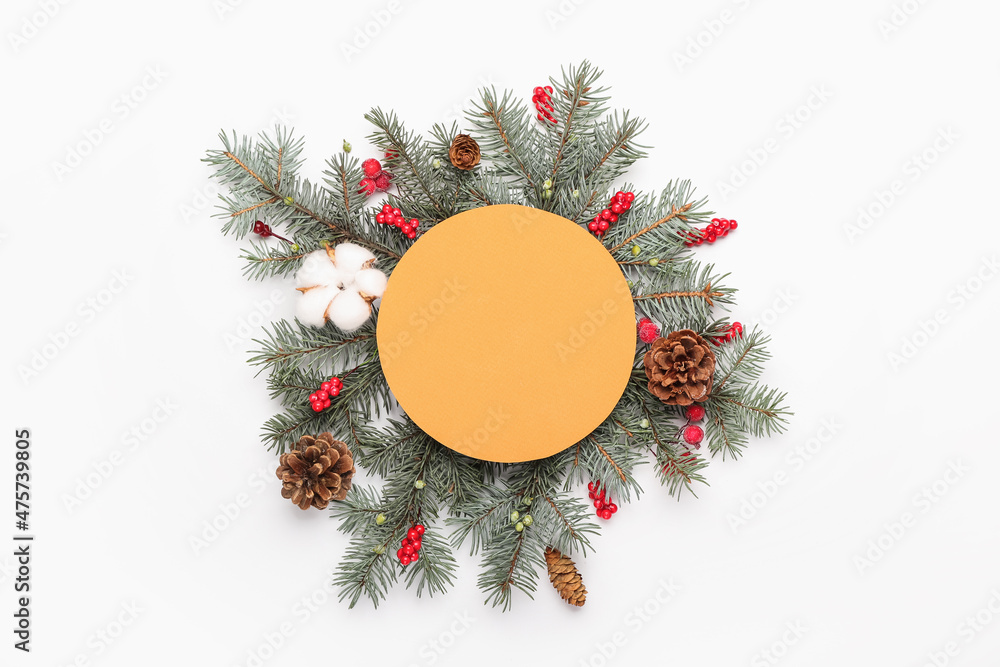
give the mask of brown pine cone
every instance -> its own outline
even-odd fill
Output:
[[[585,604],[587,591],[572,559],[564,555],[559,551],[551,547],[546,547],[545,558],[550,581],[563,599],[569,604],[581,607]]]
[[[449,158],[453,166],[461,170],[470,170],[479,164],[481,155],[479,147],[477,143],[471,136],[463,134],[457,134],[453,140],[449,149]]]
[[[662,337],[655,339],[643,359],[649,391],[665,404],[684,406],[707,400],[711,391],[716,362],[716,357],[708,342],[690,329],[671,332],[666,338]]]
[[[353,458],[346,444],[336,440],[327,432],[314,437],[303,435],[291,450],[281,455],[280,464],[276,472],[277,477],[282,480],[281,496],[290,499],[304,511],[311,506],[325,510],[331,499],[343,500],[351,486],[351,480],[355,471]]]

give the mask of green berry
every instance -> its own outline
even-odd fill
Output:
[[[385,547],[380,545],[373,548],[372,550],[375,554],[380,555],[384,554],[385,550]]]
[[[638,245],[634,245],[631,249],[631,253],[633,256],[637,256],[641,253],[641,249]]]
[[[553,183],[551,179],[546,179],[543,183],[543,189],[546,190],[551,190],[553,186]]]
[[[441,160],[437,158],[435,158],[432,162],[432,167],[435,169],[440,169],[442,165]]]
[[[571,197],[575,199],[580,197],[580,193],[579,189],[574,189],[571,193]]]
[[[343,142],[343,149],[345,153],[350,153],[352,149],[352,147],[350,143],[345,139]]]
[[[631,280],[627,280],[627,286],[628,286],[630,290],[634,288],[634,282]]]
[[[659,261],[657,258],[653,258],[648,261],[649,266],[650,266],[654,267],[658,265]]]
[[[533,499],[530,497],[526,497],[523,499],[523,503],[528,506],[530,506],[532,502]]]
[[[523,518],[523,525],[526,526],[531,526],[533,522],[533,518],[530,514],[529,515],[525,515]]]
[[[283,201],[286,205],[290,206],[294,204],[294,199],[290,196],[288,196],[283,199]]]
[[[544,190],[542,194],[542,199],[546,200],[550,199],[552,195],[552,191],[550,190]]]
[[[650,424],[650,423],[648,419],[642,419],[640,423],[640,427],[646,429],[644,428],[649,428]]]
[[[517,522],[520,516],[519,512],[515,510],[511,513],[510,518],[512,522]]]
[[[520,522],[518,522],[514,527],[517,532],[522,532],[524,529],[524,524]]]
[[[384,524],[387,519],[385,515],[381,513],[376,516],[375,520],[377,525],[381,525]]]
[[[426,483],[422,480],[416,480],[414,483],[414,487],[417,489],[423,489],[426,485]]]
[[[290,248],[292,252],[297,252],[301,249],[300,248],[299,244],[295,243],[293,243]]]

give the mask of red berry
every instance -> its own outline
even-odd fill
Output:
[[[683,429],[683,437],[686,443],[693,445],[697,445],[703,440],[704,432],[701,427],[694,425],[689,425]]]
[[[544,94],[545,92],[544,88],[540,86],[536,86],[533,91],[534,95],[539,96]]]
[[[608,209],[604,209],[599,214],[601,219],[605,220],[609,220],[612,214],[612,212]]]
[[[329,393],[326,391],[321,390],[321,391],[316,392],[317,400],[321,400],[319,401],[325,400],[329,398]]]
[[[331,389],[330,395],[334,397],[338,396],[341,392],[341,387],[335,387]]]
[[[409,539],[409,537],[404,537],[401,541],[401,548],[406,548],[404,547],[409,546],[412,544],[412,540]]]
[[[553,92],[553,90],[552,86],[548,85],[547,84],[544,88],[546,92],[551,93]]]
[[[409,556],[409,558],[410,562],[414,562],[418,560],[420,555],[416,552],[413,553],[413,554]]]
[[[612,512],[608,509],[604,509],[599,512],[599,516],[603,519],[607,520],[611,518],[612,514]]]
[[[320,400],[317,394],[318,393],[313,393],[309,395],[308,400],[312,403],[314,403]]]
[[[618,507],[616,504],[612,503],[608,505],[607,509],[613,514],[617,512],[618,511]]]
[[[377,159],[371,158],[364,161],[361,165],[366,176],[370,177],[374,177],[382,171],[382,165]]]
[[[388,160],[395,159],[398,155],[398,153],[392,150],[389,150],[384,153],[384,157]]]
[[[413,527],[418,531],[418,534],[422,536],[425,532],[425,528],[422,524],[418,524]]]
[[[686,418],[690,421],[701,421],[704,417],[706,413],[705,408],[700,405],[694,404],[686,408],[685,413]]]
[[[400,558],[400,563],[404,566],[408,565],[412,560],[413,559],[409,556],[405,555]]]
[[[738,228],[738,224],[736,220],[731,220],[729,223],[729,229],[730,231],[734,231]]]
[[[597,499],[594,503],[594,507],[599,511],[604,508],[604,503],[601,499]]]
[[[410,239],[415,239],[416,235],[417,234],[413,231],[411,231],[406,234],[406,236]]]
[[[594,492],[595,488],[595,486],[593,482],[592,481],[588,483],[588,491],[593,492]]]
[[[419,222],[416,218],[414,218],[409,221],[410,228],[411,227],[414,229],[418,228]]]
[[[713,243],[716,241],[717,237],[714,233],[711,232],[707,234],[705,238],[708,243]]]
[[[328,381],[324,381],[326,382],[321,383],[320,388],[321,390],[329,392],[332,386],[332,383]]]
[[[405,555],[403,550],[401,547],[397,552],[397,558],[402,559],[404,556]]]
[[[380,224],[384,224],[386,222],[385,218],[385,214],[380,212],[376,216],[376,222]]]
[[[643,318],[638,322],[637,327],[638,335],[641,342],[645,344],[649,344],[659,337],[660,329],[658,325],[657,325],[648,318]]]
[[[590,221],[587,226],[589,231],[593,232],[598,230],[598,223],[595,221]]]
[[[391,184],[391,176],[386,172],[381,172],[375,178],[374,183],[377,190],[383,191],[387,190]]]
[[[607,219],[608,224],[613,224],[617,222],[618,220],[618,215],[612,212]]]
[[[420,540],[418,535],[418,538],[412,541],[412,546],[414,550],[415,553],[419,551],[422,545],[422,541]]]
[[[599,231],[603,232],[609,229],[609,222],[605,220],[602,220],[598,223],[598,227]]]
[[[743,325],[739,322],[737,321],[732,324],[731,328],[735,331],[742,337],[743,329]]]
[[[323,404],[320,402],[313,402],[311,405],[313,411],[315,412],[319,412],[323,410],[324,408]]]
[[[414,552],[412,545],[408,544],[407,545],[402,547],[402,550],[405,556],[411,556]]]
[[[376,185],[374,180],[366,177],[362,179],[359,183],[359,192],[369,196],[375,192]]]
[[[416,531],[415,527],[411,527],[407,532],[407,538],[414,540],[418,538],[420,534]]]
[[[322,409],[324,409],[330,407],[331,403],[332,402],[328,399],[327,399],[322,402]]]
[[[616,201],[611,205],[610,210],[615,214],[619,214],[623,213],[625,209],[621,203]]]
[[[628,204],[631,204],[634,200],[636,195],[632,192],[626,192],[625,195],[626,200]]]

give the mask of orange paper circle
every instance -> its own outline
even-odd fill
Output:
[[[578,442],[605,420],[622,396],[633,366],[636,336],[634,306],[625,278],[606,248],[580,226],[555,214],[518,205],[495,205],[460,213],[432,227],[406,252],[391,275],[378,313],[377,340],[384,377],[402,408],[420,428],[442,444],[465,455],[494,462],[522,462],[550,456]]]

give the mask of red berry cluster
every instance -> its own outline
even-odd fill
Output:
[[[680,458],[686,458],[698,455],[695,450],[700,449],[700,444],[704,437],[704,431],[702,427],[690,423],[701,421],[706,416],[706,411],[703,406],[696,404],[692,404],[685,409],[685,416],[688,422],[681,430],[681,436],[686,444],[691,446],[680,453]],[[673,461],[669,461],[663,468],[664,474],[668,476],[675,474],[675,465]]]
[[[594,501],[597,516],[605,520],[610,519],[612,515],[618,511],[618,507],[611,499],[609,495],[606,499],[606,489],[601,489],[601,482],[588,482],[589,498]]]
[[[706,243],[713,243],[718,239],[727,236],[729,232],[737,230],[738,225],[737,221],[733,220],[714,218],[708,226],[702,230],[697,230],[690,232],[680,232],[680,235],[686,239],[685,246],[690,247]]]
[[[387,191],[391,184],[392,175],[383,169],[381,164],[377,159],[371,158],[366,160],[362,164],[362,168],[365,174],[359,183],[359,192],[363,193],[367,196],[372,195],[376,190],[380,191]],[[388,158],[390,153],[385,153]]]
[[[638,336],[641,342],[645,344],[650,344],[660,336],[660,327],[648,318],[644,317],[638,321],[637,326]]]
[[[422,545],[422,537],[425,532],[425,527],[420,524],[416,524],[408,530],[407,535],[401,542],[401,548],[397,550],[397,556],[401,564],[404,566],[419,559],[419,552]]]
[[[378,214],[376,214],[376,221],[380,224],[386,224],[395,226],[410,239],[415,238],[419,222],[416,218],[410,219],[407,223],[399,208],[393,208],[390,204],[386,203]]]
[[[256,234],[264,238],[270,237],[274,237],[286,242],[286,243],[290,243],[287,239],[273,232],[269,226],[262,221],[259,220],[254,223],[253,232]]]
[[[339,377],[333,377],[322,383],[318,391],[309,395],[309,401],[314,412],[319,412],[327,408],[331,405],[331,397],[335,397],[339,395],[343,387],[343,383]]]
[[[729,342],[738,337],[742,339],[743,331],[743,325],[739,322],[733,322],[730,326],[722,335],[710,339],[715,346],[719,346],[724,343]]]
[[[697,449],[704,438],[704,430],[699,426],[690,423],[700,421],[705,417],[706,412],[704,407],[700,405],[694,404],[686,408],[685,413],[688,423],[682,430],[682,436],[685,442]]]
[[[554,89],[550,86],[539,86],[534,88],[532,99],[538,113],[537,117],[539,121],[547,120],[554,124],[558,123],[552,114],[554,108],[551,102],[551,94]]]
[[[633,192],[617,191],[610,201],[608,208],[603,209],[588,225],[588,229],[592,232],[599,238],[603,236],[613,223],[617,222],[619,216],[630,209],[635,197]]]

